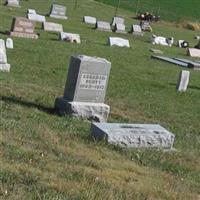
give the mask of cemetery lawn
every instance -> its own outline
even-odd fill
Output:
[[[149,48],[157,48],[165,52],[165,55],[176,57],[186,58],[186,50],[170,47],[153,46],[147,41],[151,33],[146,33],[144,37],[134,37],[130,34],[124,36],[119,34],[100,32],[82,22],[82,16],[87,15],[94,16],[101,20],[111,21],[115,11],[113,7],[90,0],[84,0],[78,1],[78,7],[74,11],[74,1],[57,0],[58,4],[67,5],[69,19],[65,21],[47,17],[47,21],[62,23],[66,32],[79,33],[82,40],[82,44],[72,44],[59,41],[57,34],[41,31],[41,24],[37,24],[36,32],[40,34],[39,40],[14,38],[14,50],[7,49],[8,61],[11,65],[11,73],[0,73],[0,199],[11,200],[79,200],[83,199],[108,200],[156,200],[160,199],[175,200],[200,200],[200,100],[200,72],[191,70],[189,87],[186,93],[177,93],[175,88],[179,73],[183,69],[178,66],[151,59]],[[112,62],[112,66],[106,98],[106,103],[112,107],[108,122],[143,123],[158,123],[176,135],[174,147],[177,151],[167,152],[152,150],[125,149],[102,143],[96,143],[90,136],[90,121],[57,116],[53,111],[55,98],[63,95],[70,56],[76,54],[82,54],[105,58]],[[13,16],[25,16],[27,8],[33,8],[40,14],[48,14],[52,0],[41,1],[30,0],[21,2],[21,9],[16,8],[10,9],[4,6],[1,0],[0,11],[0,38],[8,38],[4,33],[10,30]],[[190,41],[192,47],[197,42],[192,38],[199,33],[178,28],[169,23],[160,22],[153,25],[154,34],[173,37]],[[117,36],[130,39],[131,49],[106,46],[108,36]],[[132,23],[139,23],[128,17],[133,13],[121,9],[119,14],[125,17],[126,25],[129,30]]]
[[[121,0],[120,3],[120,8],[122,8],[131,11],[133,16],[134,16],[137,8],[137,2],[139,2],[138,7],[138,13],[141,12],[149,12],[160,15],[163,20],[175,21],[175,20],[179,21],[186,20],[194,20],[199,21],[200,17],[200,5],[199,0],[169,0],[171,1],[163,0]],[[96,0],[96,1],[108,4],[116,7],[118,4],[118,0]]]

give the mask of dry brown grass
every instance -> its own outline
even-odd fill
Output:
[[[176,25],[179,27],[183,27],[183,28],[195,31],[199,31],[200,29],[200,23],[198,22],[196,22],[186,21],[185,20],[180,22]]]

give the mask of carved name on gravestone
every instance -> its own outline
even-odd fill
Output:
[[[125,34],[126,33],[125,26],[126,25],[122,24],[116,23],[118,24],[115,24],[114,28],[114,32],[119,33],[124,33]]]
[[[94,17],[89,16],[85,16],[84,15],[83,20],[85,23],[95,25],[97,21],[98,20]]]
[[[28,13],[27,17],[29,17],[27,18],[33,21],[40,22],[46,22],[46,20],[45,16],[44,16],[37,14]]]
[[[61,19],[68,19],[68,17],[66,15],[66,7],[61,5],[53,4],[51,8],[50,18],[51,17]]]
[[[177,90],[180,92],[185,92],[187,89],[189,82],[190,72],[185,70],[182,70],[179,75],[179,78],[177,84]]]
[[[133,25],[131,31],[133,35],[136,35],[143,36],[143,32],[142,31],[141,26],[137,25]]]
[[[13,49],[14,48],[13,45],[13,40],[11,38],[7,38],[6,41],[6,48]]]
[[[193,48],[189,48],[188,51],[188,55],[192,57],[200,57],[200,49]]]
[[[125,47],[130,47],[129,40],[117,37],[109,37],[108,42],[110,46],[114,46]]]
[[[6,52],[5,41],[2,39],[0,39],[0,71],[5,71],[9,72],[10,70],[10,64],[7,63],[7,57]]]
[[[102,31],[112,32],[111,31],[111,27],[109,23],[104,21],[97,21],[96,25],[96,29]]]
[[[56,32],[63,32],[63,26],[60,24],[55,23],[51,22],[44,22],[43,25],[43,27],[45,31]]]
[[[11,30],[10,34],[11,36],[27,38],[38,39],[38,35],[34,33],[35,27],[35,22],[32,21],[28,19],[20,17],[17,17],[13,19],[12,27]]]
[[[79,34],[69,33],[61,32],[61,36],[60,34],[61,40],[66,41],[72,43],[81,43],[80,36]]]
[[[164,128],[159,125],[155,124],[130,124],[108,123],[92,123],[91,128],[91,133],[94,138],[98,141],[103,139],[112,144],[118,145],[122,147],[146,148],[155,148],[172,149],[174,141],[175,135],[168,131]]]
[[[55,103],[55,107],[58,112],[62,115],[67,114],[77,117],[82,117],[97,121],[103,122],[107,120],[110,109],[108,105],[104,104],[105,97],[109,76],[110,73],[111,63],[104,59],[95,57],[91,57],[83,55],[79,55],[77,56],[72,56],[71,59],[66,83],[65,87],[64,96],[61,98],[57,98]]]
[[[6,3],[7,6],[16,7],[20,7],[20,5],[19,0],[7,0]]]
[[[113,17],[112,24],[112,26],[115,26],[115,24],[124,24],[124,18],[118,17]]]

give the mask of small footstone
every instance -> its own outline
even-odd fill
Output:
[[[136,148],[152,148],[167,149],[171,150],[173,146],[175,135],[171,133],[164,128],[159,125],[155,124],[130,124],[108,123],[92,123],[91,128],[91,134],[94,139],[98,141],[103,140],[105,140],[109,143],[123,147],[127,147],[127,148],[131,147]]]
[[[190,72],[185,70],[182,70],[179,75],[179,78],[177,84],[177,90],[180,92],[185,92],[187,89],[189,82]]]
[[[6,48],[13,49],[14,48],[13,45],[13,40],[11,38],[7,38],[6,41]]]

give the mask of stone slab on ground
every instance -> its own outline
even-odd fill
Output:
[[[108,42],[109,45],[112,46],[127,47],[129,48],[130,47],[129,40],[117,37],[109,37]]]
[[[45,31],[56,32],[63,32],[63,28],[62,24],[59,24],[51,22],[44,22],[43,25],[43,27]]]
[[[172,149],[175,137],[176,136],[164,128],[157,124],[131,124],[109,123],[92,123],[91,128],[91,134],[97,141],[101,140],[105,140],[109,143],[123,147],[146,148]]]
[[[29,20],[35,21],[38,22],[46,22],[46,20],[45,16],[41,16],[43,15],[29,13],[27,16]]]
[[[71,33],[69,33],[61,32],[60,38],[62,39],[60,40],[66,41],[72,43],[81,43],[80,36],[79,34]]]
[[[111,27],[109,23],[104,21],[97,21],[96,25],[96,29],[100,31],[103,31],[112,32]]]
[[[12,7],[21,7],[19,1],[20,0],[6,0],[6,5]]]
[[[200,49],[193,48],[189,48],[188,51],[188,55],[192,57],[200,57]]]
[[[88,16],[84,16],[83,18],[83,22],[86,22],[84,23],[95,25],[97,23],[97,19],[94,17]]]
[[[62,98],[57,98],[55,102],[55,108],[57,112],[61,115],[70,115],[74,117],[83,118],[90,119],[88,120],[99,122],[106,122],[110,111],[110,106],[107,105],[103,103],[99,103],[83,102],[70,102],[61,97]]]
[[[67,11],[66,7],[61,5],[53,4],[51,8],[51,10],[50,17],[60,19],[68,19],[68,17],[66,15],[66,11]]]
[[[176,87],[179,92],[185,92],[187,89],[189,82],[190,72],[185,70],[182,70],[179,75],[179,78],[177,83],[177,87]]]

